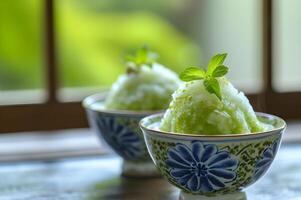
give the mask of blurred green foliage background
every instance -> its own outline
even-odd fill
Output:
[[[30,0],[26,1],[18,0],[13,0],[11,1],[0,1],[0,89],[3,90],[39,88],[43,86],[43,71],[44,63],[43,59],[44,55],[43,51],[42,20],[42,3],[38,0]]]
[[[159,62],[179,72],[187,65],[197,65],[200,61],[200,49],[195,45],[190,32],[190,27],[178,22],[186,8],[182,1],[160,0],[147,1],[129,0],[125,1],[121,0],[55,0],[55,21],[57,54],[61,87],[84,87],[95,86],[99,87],[110,85],[124,69],[122,56],[125,52],[142,45],[147,44],[160,55]],[[44,16],[43,10],[44,6],[42,0],[13,0],[0,2],[0,90],[27,89],[43,88],[45,79],[44,68],[45,64],[44,57],[44,26],[43,22]]]
[[[53,0],[55,5],[55,24],[57,63],[59,68],[59,84],[61,88],[88,87],[99,88],[110,85],[124,69],[123,56],[126,52],[147,44],[160,55],[159,62],[178,72],[188,65],[206,65],[206,61],[214,54],[218,52],[228,52],[227,64],[231,67],[228,77],[238,88],[247,92],[256,93],[263,89],[262,51],[261,0],[229,0],[225,1],[215,0],[153,0],[149,1],[129,0]],[[44,88],[46,77],[45,71],[44,28],[44,0],[2,0],[0,4],[0,91]],[[276,90],[283,91],[299,91],[301,87],[300,68],[297,57],[300,53],[301,28],[297,25],[301,18],[299,10],[301,0],[275,0],[274,55],[273,83]]]

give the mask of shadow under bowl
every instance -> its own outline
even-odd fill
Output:
[[[88,120],[90,125],[102,141],[103,139],[107,145],[116,153],[123,158],[122,175],[133,177],[155,177],[159,176],[158,172],[155,167],[150,158],[144,141],[143,135],[139,127],[139,121],[143,118],[151,114],[157,113],[159,112],[138,112],[122,110],[110,110],[105,108],[104,104],[106,93],[101,93],[92,95],[84,99],[83,104],[87,114]]]
[[[238,192],[255,182],[267,172],[275,157],[281,142],[282,134],[286,127],[285,121],[278,117],[272,115],[261,113],[255,113],[260,120],[273,125],[274,129],[264,132],[246,134],[208,135],[192,135],[160,131],[158,126],[164,114],[157,114],[149,116],[141,120],[140,124],[150,156],[162,175],[172,184],[181,189],[181,199],[194,199],[190,196],[217,196],[234,193]]]

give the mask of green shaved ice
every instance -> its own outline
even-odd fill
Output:
[[[215,95],[208,92],[204,86],[203,80],[198,80],[187,82],[177,89],[173,95],[172,101],[161,122],[160,127],[161,130],[165,131],[189,134],[200,134],[204,135],[225,134],[229,134],[250,133],[263,131],[271,129],[271,125],[265,124],[258,120],[253,109],[248,100],[243,93],[234,88],[232,84],[225,78],[217,78],[220,86],[222,99],[221,100]]]
[[[113,85],[109,93],[105,103],[106,108],[111,109],[129,110],[136,111],[140,111],[157,110],[166,109],[171,99],[171,94],[177,89],[181,82],[178,77],[175,73],[159,64],[155,63],[150,67],[145,65],[141,67],[137,73],[130,73],[121,75],[118,79]]]

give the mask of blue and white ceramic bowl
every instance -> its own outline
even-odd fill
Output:
[[[182,199],[192,199],[190,198],[197,195],[210,196],[215,196],[229,194],[238,192],[255,182],[266,173],[275,157],[281,142],[281,138],[286,126],[285,121],[275,116],[261,113],[257,113],[257,117],[274,125],[274,129],[270,131],[257,133],[229,135],[217,135],[213,136],[203,135],[188,135],[176,133],[160,131],[158,126],[162,118],[162,114],[157,114],[144,118],[140,123],[150,156],[161,173],[170,183],[181,189],[181,195]]]
[[[86,98],[83,102],[83,106],[85,107],[87,113],[89,124],[106,143],[110,147],[120,156],[123,158],[122,174],[126,176],[137,177],[147,177],[158,176],[158,172],[155,167],[150,158],[143,138],[143,135],[139,127],[139,121],[143,118],[156,112],[138,112],[119,110],[108,110],[103,105],[105,98],[105,94],[96,94]]]

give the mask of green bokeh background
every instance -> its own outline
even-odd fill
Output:
[[[160,55],[159,61],[165,65],[178,72],[188,65],[196,65],[200,63],[200,51],[198,46],[194,45],[189,26],[178,23],[179,15],[185,7],[181,1],[161,0],[145,1],[131,0],[127,1],[119,0],[104,0],[100,1],[92,0],[56,0],[55,5],[56,45],[59,70],[60,87],[86,87],[95,86],[100,87],[110,85],[124,69],[122,57],[124,53],[142,45],[147,44]],[[0,2],[0,90],[36,89],[45,87],[45,67],[43,10],[44,5],[42,0],[13,0]]]

